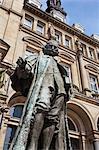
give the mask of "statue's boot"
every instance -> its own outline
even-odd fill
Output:
[[[38,141],[41,131],[43,127],[44,121],[44,117],[43,113],[37,113],[35,117],[35,119],[34,123],[33,128],[30,134],[31,136],[31,141],[28,147],[28,150],[37,150],[38,145]]]
[[[53,136],[54,135],[55,125],[52,125],[48,127],[43,130],[43,148],[41,149],[45,150],[49,150]]]

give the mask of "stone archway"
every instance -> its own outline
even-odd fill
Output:
[[[91,115],[89,113],[86,108],[82,107],[84,106],[80,104],[75,102],[69,102],[67,108],[68,108],[67,111],[68,116],[74,121],[76,126],[77,126],[78,130],[78,132],[73,132],[71,133],[70,131],[70,136],[73,137],[78,138],[80,142],[79,150],[85,150],[89,149],[92,150],[94,149],[93,140],[94,142],[94,137],[93,133],[94,125]]]

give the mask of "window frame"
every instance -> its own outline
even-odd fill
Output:
[[[22,112],[23,114],[24,104],[19,104],[21,103],[13,105],[12,105],[10,109],[9,108],[9,113],[11,118],[15,118],[20,119],[22,115],[22,113],[20,117],[14,116],[13,117],[14,111],[13,109],[13,112],[11,112],[12,110],[11,111],[12,108],[15,109],[14,107],[19,106],[23,106]],[[12,113],[13,113],[13,114],[12,115]]]
[[[98,76],[89,72],[89,77],[90,89],[91,91],[97,93],[98,95],[99,91],[98,78]],[[91,77],[92,77],[96,80],[95,81],[93,84],[91,81]],[[93,87],[92,86],[94,86],[96,83],[96,90],[91,88]],[[92,85],[91,87],[91,82],[92,84]]]
[[[72,78],[71,65],[67,64],[68,63],[61,62],[60,65],[62,65],[67,72],[68,75],[69,73],[69,76],[66,76],[66,81],[69,81],[66,83],[72,83]],[[68,72],[67,69],[66,68],[68,68]]]
[[[24,22],[24,23],[23,23],[25,27],[32,30],[33,28],[33,26],[34,18],[31,17],[27,15],[25,15]],[[28,25],[28,23],[25,23],[25,21],[30,21],[31,23],[31,25]]]
[[[11,144],[17,129],[17,126],[16,125],[8,124],[7,127],[5,136],[4,143],[3,147],[5,150],[8,150]],[[10,132],[10,136],[8,136],[8,131],[9,133],[8,128],[10,128],[11,130],[11,126],[12,127],[16,128],[14,132],[13,137],[11,137],[12,133],[12,131]],[[8,138],[9,138],[7,143],[6,140],[7,142],[7,137]],[[12,130],[13,130],[14,129],[12,129]],[[5,147],[6,146],[8,147]],[[6,148],[7,149],[5,149],[5,148]]]
[[[87,45],[81,42],[81,46],[82,50],[84,56],[87,56]]]
[[[60,31],[56,30],[55,31],[55,35],[56,41],[60,44],[62,44],[62,33]],[[58,40],[57,38],[58,36]]]
[[[96,59],[95,55],[95,51],[94,48],[90,47],[89,48],[89,57],[91,60],[95,60]]]
[[[44,23],[39,20],[38,19],[37,25],[36,32],[42,35],[46,34],[45,33],[45,23]],[[38,27],[41,27],[42,29],[42,31],[38,30]]]
[[[35,53],[38,53],[38,51],[36,51],[33,47],[27,46],[23,56],[25,57],[23,58],[26,58]],[[27,55],[26,57],[26,52],[30,53],[30,55]]]
[[[67,48],[71,48],[72,42],[72,38],[67,35],[65,35],[64,47],[65,46]],[[66,39],[68,42],[68,44],[66,44]]]

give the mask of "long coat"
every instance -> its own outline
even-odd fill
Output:
[[[33,120],[33,112],[35,115],[35,106],[38,102],[38,104],[44,111],[48,111],[50,109],[51,105],[50,99],[52,95],[49,87],[52,87],[54,91],[55,89],[55,83],[56,81],[58,91],[56,92],[59,94],[66,94],[66,92],[64,86],[64,82],[62,78],[61,74],[57,65],[57,63],[52,56],[44,55],[43,53],[38,56],[34,57],[30,56],[31,57],[27,58],[27,62],[28,62],[26,67],[28,68],[28,65],[34,66],[35,63],[35,67],[33,67],[33,70],[32,70],[34,74],[33,80],[31,86],[29,90],[27,101],[24,108],[23,113],[23,114],[20,125],[17,131],[15,138],[11,147],[11,149],[16,150],[26,150],[26,147],[28,139],[28,135],[30,131],[30,129],[31,117]]]

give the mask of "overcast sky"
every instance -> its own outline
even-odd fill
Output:
[[[94,34],[98,34],[99,36],[99,0],[61,0],[62,4],[62,6],[67,13],[67,24],[72,25],[73,23],[77,23],[81,24],[84,28],[85,29],[85,33],[90,36],[90,35]],[[43,11],[46,7],[46,1],[48,0],[41,0],[41,1],[43,5]]]

